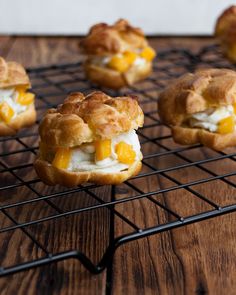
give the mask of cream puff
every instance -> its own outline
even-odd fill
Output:
[[[221,46],[222,49],[224,53],[232,62],[236,62],[236,6],[231,6],[222,13],[217,20],[215,28],[215,36],[219,39]]]
[[[99,184],[118,184],[137,174],[141,168],[142,152],[141,154],[139,140],[135,130],[139,127],[143,125],[144,115],[135,98],[130,96],[113,98],[101,92],[94,92],[86,96],[79,92],[70,94],[65,100],[63,104],[58,106],[57,109],[50,109],[46,114],[42,120],[39,127],[40,141],[38,158],[36,159],[35,168],[38,175],[46,184],[52,185],[59,184],[69,187],[76,186],[83,183],[89,182]]]
[[[99,85],[115,89],[130,85],[147,77],[152,72],[152,61],[156,54],[153,48],[150,47],[141,29],[132,27],[126,20],[122,19],[111,25],[100,23],[91,28],[88,34],[80,43],[80,47],[86,56],[86,60],[84,66],[87,78]]]
[[[13,135],[20,129],[31,125],[35,122],[36,118],[36,113],[34,105],[34,94],[29,92],[30,84],[29,78],[24,68],[19,64],[15,62],[7,62],[0,56],[0,136],[4,136]]]
[[[159,115],[162,121],[166,124],[171,127],[174,140],[178,143],[183,144],[193,144],[200,143],[213,149],[219,150],[236,145],[236,72],[228,69],[207,69],[197,71],[194,73],[188,73],[177,79],[160,94],[158,104]]]

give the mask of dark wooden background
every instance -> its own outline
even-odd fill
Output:
[[[236,228],[236,214],[230,214],[221,217],[177,229],[127,244],[118,249],[115,255],[112,267],[98,275],[92,275],[81,266],[80,262],[73,260],[58,263],[24,272],[0,279],[0,294],[41,294],[45,295],[50,294],[152,294],[211,294],[216,295],[229,294],[236,294]],[[27,67],[34,67],[57,63],[63,63],[74,62],[78,60],[78,38],[14,37],[0,37],[0,55],[9,60],[15,60]],[[78,236],[69,232],[63,233],[63,221],[59,222],[49,235],[43,232],[43,228],[35,228],[31,230],[36,234],[39,229],[42,233],[39,237],[47,241],[55,251],[65,244],[73,245],[80,242],[82,249],[88,251],[96,262],[100,257],[107,242],[109,215],[101,210],[97,216],[83,216],[83,220],[74,217],[70,220],[68,228],[78,227],[77,231],[93,231],[94,236],[99,235],[105,238],[98,244],[95,251],[93,247],[86,249],[87,245],[86,241],[93,237],[88,235],[84,241],[80,241]],[[163,213],[158,212],[153,208],[140,200],[129,206],[119,206],[120,213],[125,210],[126,215],[131,217],[137,223],[149,225],[162,221],[166,218]],[[204,45],[213,44],[215,40],[208,38],[158,38],[149,40],[157,50],[173,47],[184,47],[196,51]],[[32,249],[28,243],[22,242],[20,234],[0,241],[0,246],[5,248],[10,254],[4,258],[4,263],[14,262],[16,258],[16,244],[21,245],[17,250],[20,256],[30,257]],[[226,188],[222,185],[215,186],[213,182],[201,188],[205,194],[211,193],[226,202],[230,197],[235,200],[235,190]],[[181,190],[174,196],[182,199],[172,204],[172,208],[181,210],[186,214],[191,214],[193,209],[198,207],[197,203],[187,198],[187,193]],[[161,180],[155,178],[141,183],[143,189],[150,190],[157,185],[164,185]],[[15,211],[15,216],[20,220],[27,220],[34,211],[30,207],[27,212]],[[187,173],[179,171],[185,178],[186,182],[191,180],[196,171],[192,170]],[[119,234],[125,226],[118,220],[115,225],[115,233]],[[63,207],[71,205],[60,200],[57,205]],[[212,168],[219,171],[224,168],[224,164]],[[75,203],[79,200],[72,197],[69,202]],[[236,168],[230,161],[227,165],[234,169]],[[43,213],[43,206],[37,208]],[[162,166],[164,159],[157,163]],[[55,239],[59,231],[60,239]]]

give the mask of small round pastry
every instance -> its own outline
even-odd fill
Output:
[[[207,69],[197,71],[194,73],[188,73],[177,79],[160,94],[158,104],[159,114],[162,121],[166,124],[171,127],[173,137],[176,142],[182,144],[193,144],[200,143],[213,149],[219,150],[236,145],[236,72],[228,69]]]
[[[141,168],[142,154],[140,150],[140,144],[135,129],[143,125],[144,115],[135,98],[130,96],[113,98],[103,93],[98,91],[85,96],[79,92],[70,94],[65,100],[63,104],[58,106],[57,109],[51,109],[47,112],[39,126],[40,141],[39,150],[39,155],[35,163],[35,168],[38,175],[45,183],[51,185],[60,184],[67,187],[72,187],[83,183],[90,182],[98,184],[118,184],[137,174]]]
[[[99,85],[114,89],[118,89],[124,86],[131,85],[149,76],[152,70],[152,61],[156,54],[153,48],[150,47],[141,29],[132,27],[126,20],[121,19],[113,25],[109,25],[102,23],[93,26],[90,30],[88,35],[80,43],[80,47],[87,58],[84,65],[86,75],[90,80]]]
[[[216,23],[215,30],[215,36],[219,39],[221,46],[222,50],[227,57],[233,62],[236,62],[236,6],[231,6],[222,13],[218,19]]]
[[[30,87],[30,83],[29,78],[24,68],[19,64],[15,62],[7,62],[0,56],[0,136],[5,136],[14,135],[20,128],[27,127],[35,123],[36,117],[36,113],[34,105],[34,94],[27,91]]]

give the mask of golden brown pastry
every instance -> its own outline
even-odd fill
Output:
[[[36,118],[36,114],[34,104],[34,94],[26,91],[30,88],[30,83],[29,78],[24,68],[19,64],[15,62],[7,62],[0,56],[0,136],[4,136],[13,135],[20,129],[31,125],[35,122]]]
[[[149,45],[141,29],[132,27],[126,20],[121,19],[113,25],[109,25],[102,23],[95,25],[91,28],[87,37],[80,42],[80,46],[83,52],[87,57],[85,64],[85,71],[88,78],[92,81],[99,85],[115,89],[134,84],[134,83],[147,77],[152,72],[152,61],[155,56],[155,52]]]
[[[236,6],[231,6],[222,13],[218,19],[216,23],[215,30],[215,34],[218,39],[219,39],[222,49],[224,53],[232,62],[236,62]]]
[[[207,69],[197,71],[194,73],[188,73],[177,79],[160,94],[158,105],[160,118],[163,122],[171,127],[174,140],[178,143],[183,144],[193,144],[200,143],[216,150],[221,150],[227,147],[236,146],[236,72],[228,69]]]
[[[141,162],[142,156],[138,137],[135,131],[138,127],[142,126],[144,118],[143,113],[136,99],[132,97],[119,97],[113,98],[101,92],[94,92],[86,96],[79,92],[70,94],[65,100],[63,104],[58,106],[57,109],[51,109],[47,112],[42,121],[39,128],[40,140],[39,156],[35,163],[35,168],[40,178],[46,183],[50,185],[60,184],[69,187],[75,186],[87,182],[91,182],[99,184],[118,184],[137,174],[141,168]]]

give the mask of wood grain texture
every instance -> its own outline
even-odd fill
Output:
[[[11,48],[13,43],[14,43],[15,39],[16,38],[5,36],[0,36],[0,56],[7,56],[8,53],[10,48]]]
[[[3,48],[1,54],[9,59],[14,59],[21,63],[27,67],[46,66],[52,64],[59,63],[63,64],[64,63],[76,62],[81,58],[78,51],[78,45],[80,38],[72,37],[68,38],[56,37],[19,37],[15,38],[11,37],[1,37],[1,48]],[[211,44],[215,42],[212,38],[165,38],[161,37],[159,38],[154,38],[150,39],[150,43],[158,50],[171,47],[171,48],[180,47],[188,48],[192,50],[197,50],[207,44]]]
[[[60,38],[54,37],[48,38],[34,37],[36,38],[28,37],[21,37],[16,39],[18,40],[13,43],[7,55],[7,59],[15,59],[20,62],[27,67],[46,66],[52,64],[59,63],[63,64],[64,63],[76,62],[80,57],[78,51],[78,42],[79,38]],[[37,48],[37,50],[34,49]]]
[[[234,278],[235,274],[236,251],[234,246],[236,241],[234,225],[236,221],[236,214],[225,216],[180,228],[125,245],[118,250],[115,256],[113,268],[113,294],[220,294],[234,294],[236,286]],[[131,206],[122,205],[118,211],[123,213],[142,228],[166,222],[170,217],[162,210],[142,199]],[[184,190],[179,190],[154,197],[182,216],[186,216],[206,210],[210,210],[210,206],[199,200],[192,194]],[[218,181],[199,186],[193,188],[215,201],[220,200],[220,204],[224,205],[235,202],[235,190]],[[165,188],[171,185],[165,178],[155,176],[146,181],[139,179],[139,183],[135,182],[135,186],[142,187],[142,191],[152,191],[158,188]],[[186,183],[195,179],[200,179],[206,176],[200,169],[189,168],[172,172],[172,176],[178,179],[184,179]],[[171,161],[171,167],[181,163],[172,157],[168,159],[155,159],[155,165],[161,168],[167,167],[167,163]],[[118,220],[116,224],[116,232],[120,234],[122,230]],[[129,195],[134,195],[133,191],[129,190]],[[194,151],[190,154],[194,156]]]
[[[236,286],[235,276],[236,268],[236,239],[235,230],[236,214],[232,214],[170,231],[124,245],[118,249],[115,255],[112,268],[97,276],[92,275],[82,267],[78,261],[70,260],[24,272],[0,279],[0,294],[110,294],[182,294],[230,294],[235,294]],[[26,229],[52,253],[77,248],[83,251],[95,261],[99,260],[109,240],[109,213],[106,208],[96,211],[59,219],[48,223],[29,227]],[[78,52],[78,38],[62,38],[0,37],[0,52],[5,58],[23,63],[26,67],[44,66],[49,64],[73,62],[80,60]],[[117,211],[123,214],[141,228],[152,226],[172,220],[171,216],[151,201],[143,199],[116,206]],[[19,249],[21,259],[41,257],[45,254],[36,248],[30,240],[18,230],[4,236],[0,243],[0,264],[5,266],[15,263],[19,258],[14,249]],[[199,200],[187,190],[177,190],[154,197],[163,204],[167,204],[172,210],[184,216],[211,209],[209,205]],[[214,181],[207,184],[195,186],[195,190],[224,205],[236,201],[235,190],[221,181]],[[158,51],[167,48],[184,47],[196,51],[204,45],[214,43],[214,39],[200,38],[159,38],[149,40]],[[55,208],[44,202],[40,202],[15,209],[9,209],[8,213],[20,222],[55,214]],[[72,194],[51,200],[58,210],[65,211],[90,205],[96,202],[91,196],[84,193],[80,195]],[[165,176],[157,175],[151,177],[135,179],[129,182],[145,192],[152,191],[174,185]],[[185,169],[169,172],[168,175],[185,182],[203,178],[210,175],[195,166]],[[167,156],[148,160],[149,164],[159,168],[177,165],[186,162],[177,156]],[[219,161],[217,166],[213,163],[204,164],[208,169],[217,173],[235,170],[235,162],[231,160]],[[9,166],[24,162],[31,163],[36,155],[30,152],[24,155],[20,154],[14,157],[4,157],[4,163]],[[197,160],[211,157],[214,153],[204,148],[183,153],[185,157]],[[17,201],[19,197],[26,200],[32,196],[32,192],[26,188],[9,190],[10,202]],[[131,227],[116,216],[115,221],[115,236],[133,231]],[[168,134],[168,128],[155,128],[143,129],[141,133],[152,138]],[[137,194],[130,186],[125,184],[118,187],[116,199]],[[14,140],[0,147],[6,151],[22,148],[22,144]],[[143,144],[144,154],[162,151],[158,145]],[[48,194],[54,190],[36,183],[32,188],[41,194]],[[95,192],[105,200],[110,197],[110,187],[102,187]],[[26,169],[18,175],[24,179],[33,179],[37,176],[30,169]],[[12,225],[12,221],[0,214],[1,227]],[[6,173],[0,182],[12,184],[15,179]],[[2,191],[0,195],[0,206],[9,202]],[[37,142],[36,138],[29,138],[27,143],[36,147]],[[155,103],[145,104],[145,111],[153,110]],[[175,147],[171,140],[167,145]],[[143,171],[149,170],[144,164]],[[235,177],[229,178],[235,182]],[[106,291],[107,283],[110,288]],[[57,192],[62,188],[56,188]]]

